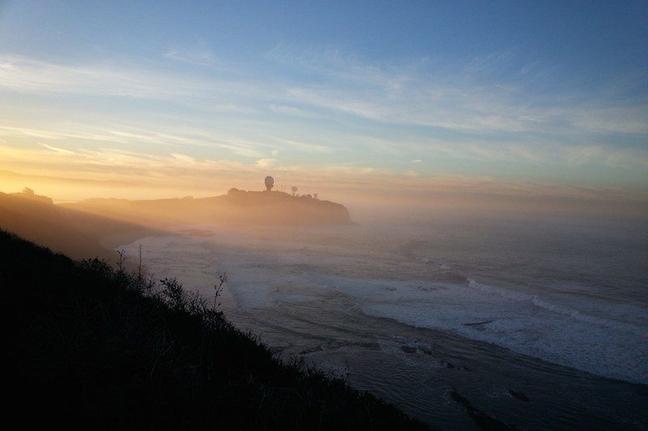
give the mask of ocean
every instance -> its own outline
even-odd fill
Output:
[[[332,227],[265,227],[230,229],[212,225],[175,227],[187,234],[150,237],[125,246],[133,260],[142,244],[145,267],[158,278],[172,276],[212,301],[216,274],[225,271],[230,278],[217,302],[232,323],[259,336],[274,352],[287,359],[297,357],[349,382],[354,387],[371,392],[434,426],[457,429],[479,429],[460,404],[450,394],[459,393],[476,408],[504,423],[524,429],[648,429],[648,224],[643,220],[608,220],[578,217],[475,217],[440,216],[388,223],[371,223]]]

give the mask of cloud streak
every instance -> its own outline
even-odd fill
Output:
[[[256,188],[260,187],[260,181],[270,168],[285,188],[290,184],[303,184],[305,189],[339,193],[348,190],[367,195],[392,191],[397,196],[404,190],[414,195],[427,193],[460,194],[486,194],[506,196],[544,196],[554,198],[598,199],[604,197],[609,198],[620,191],[612,189],[598,197],[600,189],[522,181],[503,181],[493,177],[476,175],[424,175],[410,169],[403,173],[362,165],[307,165],[285,164],[274,158],[264,158],[245,163],[224,159],[199,159],[180,153],[169,153],[156,156],[146,153],[109,148],[67,150],[43,145],[29,149],[0,145],[0,170],[17,172],[27,176],[46,176],[51,180],[74,180],[81,184],[87,180],[101,183],[130,184],[141,191],[151,187],[169,192],[213,194],[225,191],[233,186]],[[584,158],[610,156],[590,149],[585,149],[579,154],[574,156],[576,162]],[[627,198],[648,201],[648,192],[625,192]],[[117,196],[123,191],[115,190]]]
[[[513,85],[507,87],[482,85],[460,77],[452,80],[447,76],[427,78],[413,67],[401,67],[409,73],[393,72],[347,59],[336,53],[306,60],[270,54],[271,61],[279,58],[282,65],[290,64],[307,70],[316,69],[318,73],[335,80],[326,85],[295,84],[277,79],[260,82],[195,77],[143,69],[139,67],[104,64],[86,65],[60,65],[12,55],[0,55],[0,89],[37,94],[58,93],[91,96],[155,99],[206,104],[222,112],[251,113],[265,108],[279,115],[322,117],[315,109],[334,111],[381,123],[420,126],[460,131],[487,132],[566,132],[648,134],[648,102],[629,105],[610,105],[598,100],[572,104],[558,103],[537,105],[530,101],[531,95]],[[181,61],[211,62],[212,55],[207,51],[197,54],[184,54],[171,49],[165,57]]]
[[[63,121],[41,122],[16,118],[0,123],[0,136],[6,144],[28,146],[38,143],[50,159],[65,156],[77,160],[83,169],[100,166],[132,166],[136,163],[153,163],[152,169],[164,172],[163,166],[202,169],[231,166],[246,172],[269,168],[291,172],[334,172],[359,177],[381,172],[421,180],[447,168],[436,160],[466,162],[465,176],[473,175],[472,166],[496,176],[498,163],[575,168],[593,165],[620,172],[635,169],[634,177],[648,187],[648,178],[638,173],[648,167],[648,103],[640,99],[625,103],[573,97],[545,98],[533,94],[516,82],[487,85],[474,77],[497,71],[498,63],[510,61],[510,53],[475,60],[454,78],[447,71],[429,72],[424,61],[401,65],[371,65],[336,51],[298,53],[281,45],[265,55],[266,68],[295,69],[307,78],[291,80],[272,72],[260,79],[239,77],[254,75],[229,71],[218,74],[171,70],[105,61],[90,64],[62,65],[17,55],[0,54],[0,97],[9,101],[26,93],[37,107],[50,102],[46,99],[56,94],[58,101],[80,98],[110,98],[115,112],[98,112],[89,122],[82,119],[87,113],[70,110]],[[217,61],[209,49],[195,51],[174,49],[165,53],[164,59],[193,66],[213,66]],[[542,68],[531,64],[520,75],[542,75]],[[128,109],[131,123],[118,122],[120,109]],[[59,103],[55,110],[65,111],[65,103]],[[147,101],[145,110],[134,102]]]

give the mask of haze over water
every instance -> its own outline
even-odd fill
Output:
[[[644,384],[648,382],[647,318],[648,314],[648,274],[646,270],[648,231],[646,220],[587,220],[564,217],[495,218],[436,214],[424,222],[372,223],[341,227],[301,228],[252,228],[233,231],[217,226],[192,226],[213,232],[208,236],[173,236],[143,239],[128,248],[134,257],[142,243],[147,266],[159,276],[175,276],[210,299],[215,272],[226,271],[230,276],[222,303],[228,317],[242,327],[250,329],[285,357],[297,355],[405,407],[408,411],[433,423],[455,423],[468,428],[472,426],[461,409],[448,405],[447,393],[454,388],[467,393],[495,417],[532,429],[624,426],[639,429],[647,418],[640,410],[646,399],[646,388],[605,378]],[[515,399],[511,391],[524,393],[530,404]],[[546,409],[560,411],[547,417]]]
[[[217,272],[229,273],[220,306],[234,324],[256,334],[282,358],[297,356],[387,400],[429,423],[461,429],[475,428],[455,391],[489,414],[525,429],[648,429],[648,79],[648,5],[645,1],[609,2],[310,2],[36,1],[0,0],[0,199],[2,220],[83,254],[101,245],[108,256],[121,241],[133,263],[142,245],[144,266],[155,278],[171,276],[211,300]],[[273,190],[264,191],[265,176],[273,176]]]

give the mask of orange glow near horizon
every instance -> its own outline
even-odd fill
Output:
[[[178,154],[162,157],[154,157],[132,152],[115,151],[97,152],[74,152],[47,145],[25,150],[0,144],[0,192],[18,192],[29,186],[39,194],[49,196],[59,203],[72,202],[92,198],[157,199],[189,196],[202,197],[221,195],[233,187],[248,190],[262,190],[264,175],[271,174],[278,180],[275,190],[289,192],[292,185],[298,185],[300,193],[319,193],[321,198],[337,201],[361,212],[378,207],[396,213],[407,213],[407,208],[433,209],[462,208],[501,210],[551,211],[558,208],[612,210],[624,212],[626,206],[631,213],[643,211],[645,197],[640,192],[620,194],[616,189],[606,193],[595,189],[498,181],[490,178],[447,176],[398,175],[385,171],[358,168],[281,166],[262,166],[230,161],[200,161]],[[610,200],[621,204],[606,209]]]

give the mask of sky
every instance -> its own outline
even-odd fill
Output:
[[[450,192],[594,198],[605,196],[648,201],[648,2],[644,2],[356,1],[248,1],[220,2],[0,0],[0,170],[1,192],[29,185],[64,201],[94,196],[139,197],[218,194],[232,187],[261,188],[264,175],[274,175],[280,188],[298,185],[300,190],[338,197],[345,194]]]

